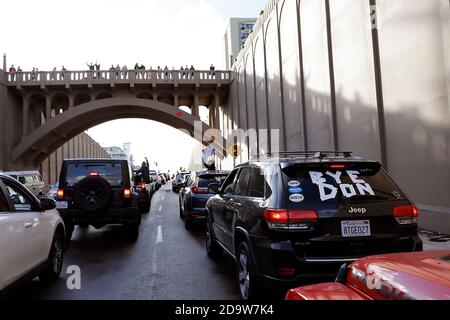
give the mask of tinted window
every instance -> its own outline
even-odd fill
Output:
[[[26,184],[26,180],[25,177],[21,176],[18,178],[18,181],[23,184]]]
[[[199,177],[198,187],[201,188],[207,188],[209,184],[214,183],[219,183],[220,185],[221,186],[227,177],[229,175],[206,175],[208,176],[203,175]]]
[[[272,193],[270,187],[266,181],[264,173],[261,169],[257,168],[250,168],[250,177],[249,182],[247,186],[246,192],[246,196],[259,198],[270,197],[271,193]]]
[[[243,168],[240,173],[236,182],[234,193],[236,195],[246,196],[247,187],[251,174],[251,169],[249,168]]]
[[[378,163],[343,163],[339,164],[331,164],[295,165],[282,169],[286,176],[285,187],[290,194],[301,194],[297,200],[300,199],[303,204],[310,202],[339,203],[348,202],[365,202],[406,200],[406,196],[401,191],[388,176]]]
[[[29,197],[25,194],[23,190],[22,190],[16,186],[5,181],[5,185],[8,192],[8,194],[14,206],[16,211],[32,211],[32,202]]]
[[[176,177],[177,182],[183,182],[185,178],[185,176],[188,174],[184,173],[182,174],[183,173],[178,173]]]
[[[221,188],[222,188],[223,193],[228,194],[233,192],[234,186],[234,181],[237,173],[239,169],[234,169],[228,176],[223,184]]]
[[[93,175],[97,175],[103,178],[107,181],[113,186],[122,186],[124,182],[123,181],[122,172],[122,167],[121,163],[68,163],[67,167],[66,180],[66,185],[71,187],[86,177]]]

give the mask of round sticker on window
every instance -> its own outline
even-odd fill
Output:
[[[295,180],[291,180],[293,181],[289,181],[288,184],[289,187],[296,187],[300,186],[300,182]]]
[[[304,190],[300,187],[292,187],[287,190],[291,193],[302,193],[303,191]]]
[[[297,203],[303,202],[304,200],[304,196],[301,194],[293,194],[289,196],[289,200],[292,202]]]

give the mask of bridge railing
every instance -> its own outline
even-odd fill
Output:
[[[136,70],[95,70],[73,71],[39,71],[17,72],[11,72],[7,73],[7,84],[11,86],[46,85],[61,85],[84,84],[90,85],[95,84],[107,84],[154,83],[152,84],[163,83],[167,84],[173,83],[180,84],[184,83],[189,84],[210,83],[214,84],[219,83],[227,84],[231,83],[231,72],[216,70],[212,71],[192,70]]]

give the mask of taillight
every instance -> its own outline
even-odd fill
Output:
[[[136,187],[143,189],[144,189],[146,185],[142,183],[143,184],[140,184]]]
[[[297,210],[275,209],[265,209],[264,214],[264,218],[267,222],[270,229],[277,230],[309,230],[313,227],[312,223],[318,219],[318,216],[316,212],[312,210]]]
[[[192,193],[197,194],[207,194],[208,192],[208,188],[199,188],[198,186],[199,182],[199,178],[198,176],[193,184],[191,189]]]
[[[334,169],[345,169],[347,166],[343,164],[333,164],[329,166],[331,167],[329,168]]]
[[[130,199],[132,195],[132,193],[131,189],[130,189],[127,188],[123,190],[123,197],[126,199]]]
[[[99,175],[99,173],[97,172],[94,172],[90,173],[90,176],[94,177],[98,177]]]
[[[61,200],[64,199],[64,189],[58,189],[57,192],[57,199]]]
[[[417,219],[419,215],[419,211],[417,207],[412,205],[408,206],[404,206],[396,207],[393,210],[393,215],[398,223],[404,225],[409,224],[413,224],[417,223]]]

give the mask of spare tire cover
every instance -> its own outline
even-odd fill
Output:
[[[104,179],[100,177],[86,177],[75,185],[74,194],[74,201],[77,206],[81,209],[87,211],[98,211],[104,209],[109,205],[112,198],[113,190],[109,182]]]

